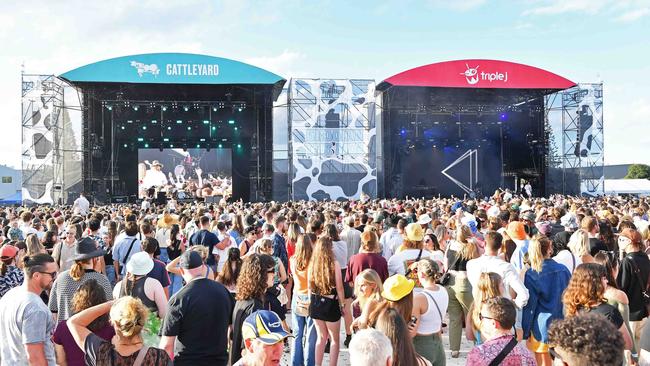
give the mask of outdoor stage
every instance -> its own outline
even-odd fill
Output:
[[[292,79],[288,81],[268,71],[236,61],[204,55],[165,53],[119,57],[83,66],[57,76],[23,75],[23,200],[38,203],[69,203],[83,190],[99,201],[134,201],[151,193],[152,182],[157,179],[184,191],[187,199],[208,183],[212,196],[255,201],[315,200],[359,198],[363,192],[373,198],[491,195],[497,187],[519,190],[530,181],[535,195],[564,194],[597,194],[603,190],[603,153],[602,84],[578,84],[545,70],[512,62],[476,59],[440,62],[404,71],[375,84],[373,79]]]

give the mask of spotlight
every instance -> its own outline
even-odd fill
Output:
[[[143,131],[144,130],[147,130],[147,126],[145,125],[146,126],[142,126]]]
[[[170,144],[170,146],[169,144],[170,148],[174,148],[174,144]]]
[[[236,127],[235,125],[234,130],[237,131],[238,129],[237,125]]]
[[[149,144],[147,143],[145,143],[144,146],[145,148],[149,148]]]
[[[125,130],[125,126],[122,125],[121,128],[123,130]]]
[[[213,107],[212,109],[215,113],[217,111],[217,107]]]
[[[139,106],[135,105],[133,107],[134,111],[138,111],[139,110]]]
[[[108,106],[105,107],[110,111],[112,110],[112,106],[108,105]]]
[[[191,126],[187,126],[187,130],[191,130],[193,128]]]
[[[152,125],[153,124],[157,124],[157,120],[151,120]]]
[[[177,125],[178,124],[182,124],[184,122],[181,120],[176,120]]]
[[[164,143],[165,142],[169,142],[169,138],[163,138]]]
[[[138,137],[137,140],[138,142],[142,142],[145,140],[141,137]]]
[[[167,111],[167,107],[165,106],[163,106],[162,109],[162,111]]]
[[[236,145],[238,149],[241,148],[241,144],[238,144]]]
[[[501,113],[500,115],[500,119],[503,121],[505,121],[507,118],[508,117],[506,113]]]
[[[189,111],[189,107],[188,106],[184,106],[183,109],[186,113],[187,112]]]
[[[126,144],[123,144],[124,149],[125,148],[128,147],[128,144],[124,143]]]
[[[211,128],[213,132],[214,131],[216,130],[216,126],[212,126]]]
[[[200,148],[200,144],[198,144],[197,143],[196,148]]]
[[[168,125],[167,130],[171,130],[172,128],[173,127],[169,126]]]
[[[235,122],[234,120],[230,120],[229,119],[228,124],[232,125],[236,123]]]
[[[201,142],[205,142],[205,138],[201,138],[200,140]]]
[[[220,142],[218,145],[218,148],[222,148],[223,146]]]
[[[203,120],[203,124],[207,124],[206,125],[210,123],[210,121],[208,120]]]

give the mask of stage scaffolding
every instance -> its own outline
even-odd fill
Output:
[[[21,120],[21,133],[22,137],[21,154],[22,180],[22,203],[51,204],[66,204],[80,190],[81,172],[81,99],[75,88],[53,75],[35,75],[22,73]]]
[[[360,198],[362,192],[374,198],[377,193],[376,157],[375,84],[373,80],[350,79],[291,79],[287,91],[288,135],[286,151],[288,155],[288,178],[290,182],[288,196],[294,200],[311,200]]]
[[[603,122],[603,83],[596,84],[579,84],[572,88],[564,90],[546,97],[546,116],[550,131],[556,137],[560,136],[560,143],[554,159],[561,168],[561,190],[556,188],[557,193],[567,194],[602,195],[604,191],[604,145]],[[555,154],[549,154],[550,159]]]

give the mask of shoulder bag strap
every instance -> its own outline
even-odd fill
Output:
[[[132,250],[134,244],[137,239],[138,238],[134,238],[131,243],[125,257],[124,256],[124,261],[123,265],[126,265],[130,254]]]
[[[517,344],[516,338],[512,337],[510,341],[494,359],[490,362],[488,366],[497,366],[501,364],[501,363]]]
[[[147,346],[143,346],[138,353],[138,354],[133,364],[133,366],[142,366],[144,359],[148,351],[149,347]]]
[[[573,265],[572,274],[574,270],[575,272],[576,263],[574,254],[569,250],[570,255],[571,254]]]
[[[450,265],[448,265],[447,271],[448,271],[457,263],[460,258],[460,254],[456,251],[454,251],[455,253],[454,259]]]
[[[440,317],[441,324],[442,326],[443,320],[443,316],[438,304],[434,297],[426,290],[421,291],[429,298],[434,302],[434,304],[436,307]]]

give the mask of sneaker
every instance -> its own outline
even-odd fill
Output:
[[[460,354],[460,352],[458,351],[452,351],[451,353],[451,357],[454,358],[459,358]]]
[[[351,335],[346,335],[345,342],[344,340],[344,345],[346,348],[349,347],[350,342],[352,337]]]

